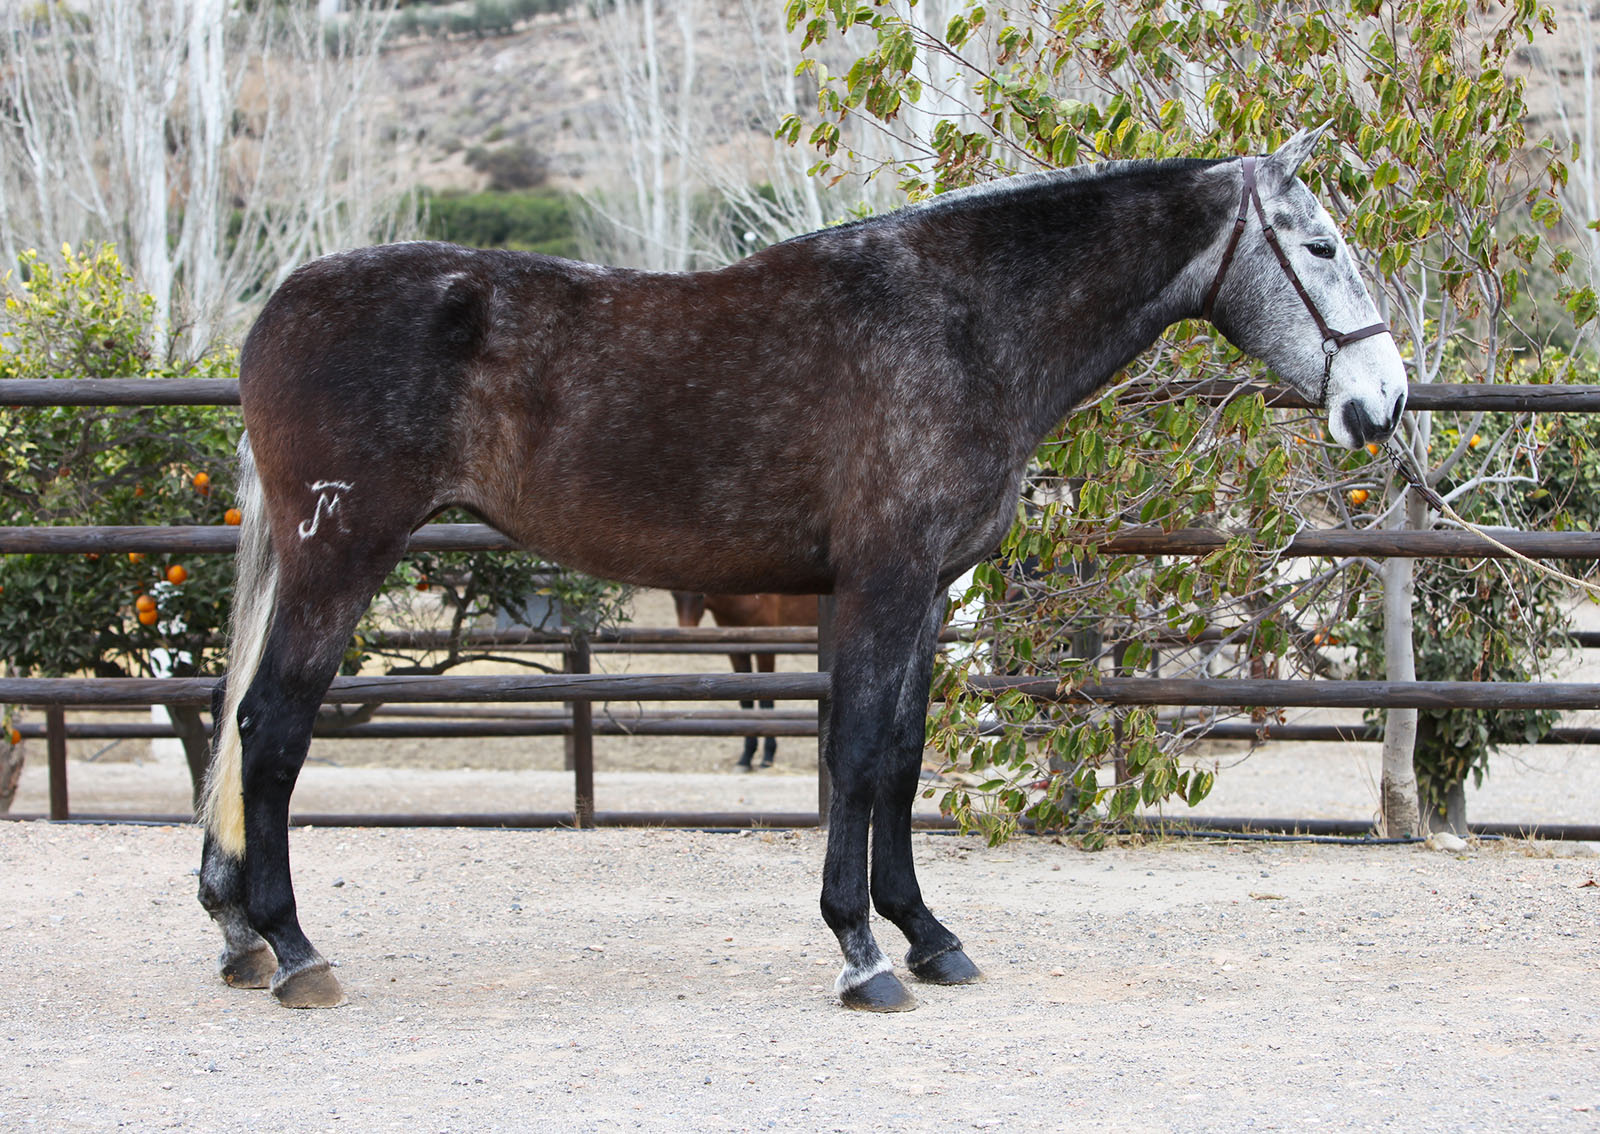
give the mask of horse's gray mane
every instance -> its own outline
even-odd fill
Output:
[[[981,198],[1005,196],[1032,188],[1055,184],[1108,178],[1143,163],[1125,160],[1116,160],[1014,175],[947,191],[910,206],[924,209],[970,202]]]
[[[993,198],[1001,198],[1023,193],[1031,189],[1088,181],[1108,180],[1131,171],[1162,165],[1182,166],[1192,168],[1218,162],[1184,158],[1161,160],[1113,160],[1010,176],[949,191],[909,206],[905,211],[910,212],[959,206]]]

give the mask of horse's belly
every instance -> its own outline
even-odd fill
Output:
[[[796,530],[775,530],[768,524],[728,524],[676,521],[661,516],[597,514],[591,503],[571,522],[496,523],[508,536],[537,554],[563,566],[604,578],[642,586],[715,593],[751,593],[762,592],[825,593],[833,587],[825,547]]]

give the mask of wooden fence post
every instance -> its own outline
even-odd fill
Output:
[[[574,772],[575,805],[574,809],[575,825],[580,828],[592,828],[595,824],[594,816],[595,808],[592,703],[586,699],[566,702],[571,725],[565,741],[567,767]],[[571,674],[586,674],[591,672],[591,655],[587,638],[575,633],[570,647],[564,652],[564,672]]]
[[[817,699],[818,729],[818,820],[820,828],[827,829],[831,797],[831,781],[826,761],[832,695],[828,692]],[[819,595],[818,601],[817,648],[817,668],[819,673],[832,673],[835,651],[835,631],[834,627],[835,599],[833,595]]]
[[[49,780],[49,811],[51,820],[65,820],[70,818],[68,797],[66,735],[64,708],[59,705],[50,705],[45,708],[47,749]]]

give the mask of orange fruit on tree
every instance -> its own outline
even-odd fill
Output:
[[[140,594],[135,601],[135,609],[141,614],[150,611],[155,611],[158,607],[155,601],[149,594]]]
[[[192,483],[196,490],[203,495],[209,495],[210,479],[209,475],[204,472],[199,472],[194,475],[192,479]]]
[[[13,727],[9,731],[8,735],[11,745],[14,746],[21,743],[22,735],[19,730]]]
[[[166,572],[167,581],[175,585],[180,585],[186,581],[189,577],[189,572],[180,564],[176,564],[169,567]]]
[[[1474,433],[1468,441],[1468,445],[1470,449],[1476,449],[1483,442],[1480,434]]]
[[[140,611],[138,615],[138,621],[143,625],[149,626],[155,624],[159,618],[159,612],[154,609]]]
[[[144,553],[136,552],[129,552],[127,555],[128,561],[133,564],[142,563],[145,557]]]
[[[224,515],[224,521],[227,525],[234,526],[239,526],[242,522],[242,514],[240,510],[236,508],[228,508]]]
[[[1370,455],[1377,456],[1379,452],[1379,446],[1375,443],[1369,443],[1365,446]]]
[[[1358,488],[1350,491],[1348,495],[1351,504],[1355,506],[1359,506],[1365,503],[1370,495],[1368,490]]]

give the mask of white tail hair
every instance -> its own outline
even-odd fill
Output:
[[[242,788],[242,744],[237,720],[240,706],[258,668],[270,628],[278,583],[278,566],[270,538],[263,493],[247,435],[239,444],[238,504],[242,514],[228,652],[225,707],[213,724],[216,737],[199,818],[223,851],[236,858],[244,855],[245,845]]]

